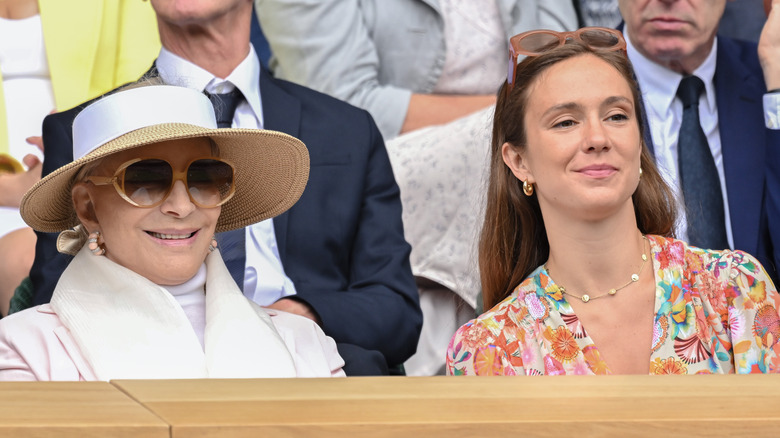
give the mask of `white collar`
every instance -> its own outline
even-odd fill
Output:
[[[666,114],[675,98],[678,86],[684,76],[652,61],[637,50],[630,40],[627,28],[623,32],[627,45],[628,56],[632,64],[638,80],[642,94],[646,96],[645,103],[653,108],[657,114]],[[716,68],[717,54],[717,36],[713,42],[713,46],[705,61],[692,73],[702,80],[705,85],[707,106],[710,113],[714,113],[716,109],[716,97],[714,83],[714,76]]]
[[[164,82],[168,84],[182,86],[212,93],[225,93],[232,90],[231,84],[240,89],[261,127],[263,119],[263,113],[260,95],[259,79],[262,68],[254,48],[250,42],[248,56],[225,78],[219,78],[201,67],[173,53],[162,47],[156,62],[156,67]],[[230,84],[225,84],[226,80]]]
[[[206,257],[206,311],[205,352],[201,346],[191,325],[180,305],[164,288],[102,256],[93,256],[85,244],[64,272],[52,296],[51,305],[64,325],[69,330],[85,359],[99,380],[124,379],[295,377],[296,369],[291,355],[267,313],[261,308],[245,298],[232,279],[217,250]]]

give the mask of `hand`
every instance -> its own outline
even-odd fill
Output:
[[[41,136],[32,136],[25,139],[25,140],[28,144],[36,146],[42,153],[44,150],[43,145],[43,141]]]
[[[759,40],[758,48],[758,52],[765,79],[766,85],[768,90],[780,89],[780,0],[771,0],[771,8]]]
[[[0,206],[19,207],[23,196],[35,183],[41,179],[42,163],[36,155],[28,154],[23,158],[23,162],[28,168],[26,172],[11,174],[0,174]],[[34,145],[43,151],[42,137],[30,137],[25,140],[30,144]]]
[[[266,307],[273,309],[279,310],[299,315],[310,319],[318,324],[321,324],[318,317],[311,307],[307,304],[297,300],[287,298],[283,298]]]

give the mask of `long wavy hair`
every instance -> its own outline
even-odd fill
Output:
[[[522,190],[522,184],[505,164],[502,157],[502,145],[507,142],[521,150],[527,146],[524,118],[528,103],[529,88],[540,74],[556,63],[578,56],[590,54],[606,62],[617,70],[629,85],[632,93],[642,149],[640,161],[643,173],[632,199],[639,229],[642,233],[672,236],[676,217],[676,203],[674,195],[659,173],[644,141],[645,128],[641,97],[631,65],[623,52],[615,51],[609,52],[594,50],[576,41],[570,41],[565,44],[537,56],[527,58],[518,64],[514,87],[509,93],[506,82],[499,91],[494,118],[491,147],[491,157],[485,216],[479,244],[479,266],[481,278],[484,310],[488,310],[506,298],[532,271],[549,258],[549,243],[536,194],[526,197]]]

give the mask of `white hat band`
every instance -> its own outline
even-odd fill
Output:
[[[211,102],[205,95],[195,90],[176,86],[147,86],[123,91],[103,97],[87,107],[77,115],[73,123],[73,152],[74,160],[79,159],[98,147],[129,132],[142,128],[167,123],[177,123],[188,124],[210,129],[217,129],[217,123]]]

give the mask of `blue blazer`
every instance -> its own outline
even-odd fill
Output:
[[[766,90],[763,74],[758,58],[757,44],[718,36],[718,42],[715,81],[719,123],[726,183],[735,249],[741,249],[756,256],[762,263],[776,282],[777,278],[779,242],[773,244],[771,236],[777,238],[780,231],[780,218],[776,215],[769,216],[767,202],[770,196],[780,196],[780,183],[766,178],[767,164],[776,165],[778,160],[777,152],[780,148],[780,132],[767,129],[764,122],[763,97]]]
[[[766,89],[755,43],[736,40],[718,35],[717,64],[714,79],[718,109],[719,132],[721,139],[725,177],[734,247],[747,252],[759,259],[772,278],[776,281],[780,240],[780,216],[770,215],[769,200],[772,196],[780,198],[780,178],[766,178],[767,169],[777,165],[780,152],[780,131],[770,131],[764,125],[763,96]],[[647,137],[649,148],[654,149],[648,132]],[[776,200],[775,205],[780,205],[780,200]]]
[[[274,78],[262,69],[260,87],[266,128],[281,131],[301,139],[308,146],[311,162],[309,182],[299,201],[287,212],[273,220],[280,257],[286,273],[296,286],[296,298],[309,303],[321,319],[324,332],[349,348],[381,352],[389,366],[401,364],[415,352],[422,323],[417,290],[409,262],[410,247],[403,235],[399,192],[381,136],[371,116],[365,111],[310,89]],[[34,304],[49,302],[57,280],[71,259],[55,251],[56,234],[38,233],[35,261],[30,276],[34,289]],[[72,121],[88,102],[71,110],[46,117],[42,127],[45,148],[44,175],[72,160]],[[219,235],[222,256],[239,284],[243,284],[243,268],[245,263],[244,232]]]

